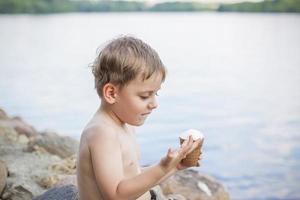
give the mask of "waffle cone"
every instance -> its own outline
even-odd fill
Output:
[[[201,152],[202,141],[199,146],[189,154],[182,160],[182,164],[189,167],[196,166],[197,166]],[[184,141],[184,139],[180,138],[180,143],[181,145]]]

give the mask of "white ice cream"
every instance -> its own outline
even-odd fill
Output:
[[[197,139],[201,138],[201,141],[204,137],[204,135],[201,131],[194,129],[190,129],[180,134],[180,138],[185,140],[189,138],[190,135],[192,135],[193,140],[197,140]]]

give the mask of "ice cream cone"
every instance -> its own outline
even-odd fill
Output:
[[[181,144],[186,140],[188,139],[191,134],[194,142],[195,140],[200,139],[202,140],[197,148],[195,149],[182,160],[182,163],[186,166],[190,167],[195,166],[197,166],[198,160],[199,162],[199,157],[201,153],[201,149],[204,137],[204,135],[199,131],[194,129],[190,129],[181,134],[179,138],[180,138],[180,144]]]

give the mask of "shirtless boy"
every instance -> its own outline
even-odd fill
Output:
[[[155,199],[155,194],[149,192],[150,189],[177,171],[188,168],[180,162],[184,157],[195,149],[200,144],[200,140],[193,141],[191,137],[183,143],[179,149],[173,150],[169,149],[165,156],[158,163],[146,168],[142,170],[139,165],[140,154],[134,130],[134,126],[141,126],[153,110],[157,108],[156,95],[166,75],[166,70],[157,53],[148,45],[142,41],[136,38],[127,36],[122,36],[111,41],[103,48],[92,66],[93,74],[95,78],[95,87],[101,100],[101,105],[95,113],[84,129],[81,136],[79,154],[77,161],[77,177],[80,200],[146,200]]]

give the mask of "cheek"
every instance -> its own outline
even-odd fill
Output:
[[[139,114],[140,112],[144,111],[144,110],[146,103],[147,102],[143,102],[141,99],[132,97],[133,98],[128,98],[123,100],[125,101],[122,101],[122,105],[123,111],[124,111],[129,115],[135,114]]]
[[[141,100],[137,99],[133,100],[135,101],[130,101],[127,105],[131,110],[135,112],[139,112],[144,111],[144,110],[146,103]]]

